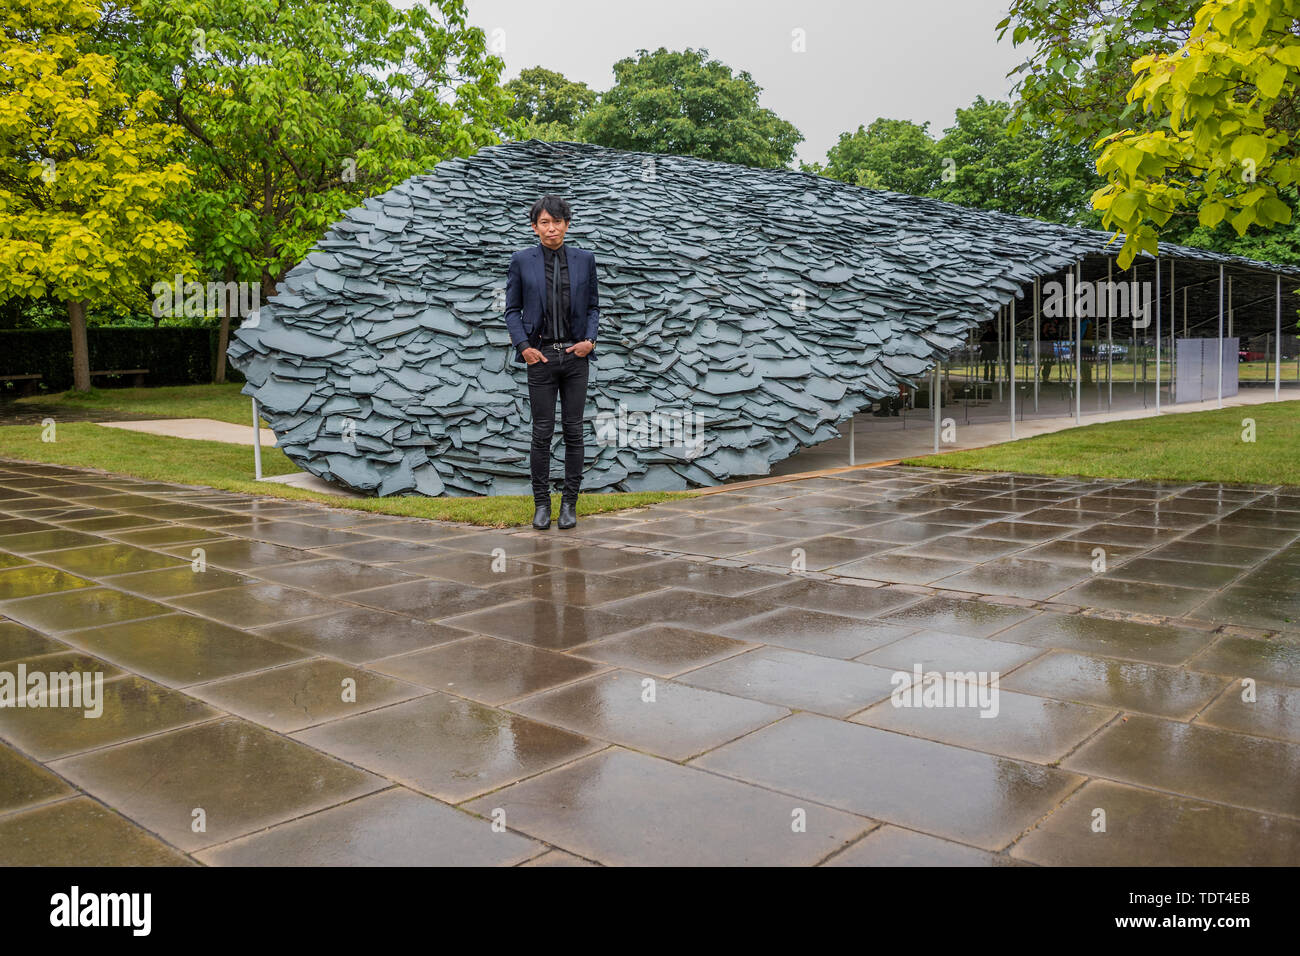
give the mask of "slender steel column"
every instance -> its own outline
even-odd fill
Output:
[[[1156,282],[1155,297],[1156,301],[1155,360],[1156,376],[1155,407],[1156,414],[1159,415],[1161,410],[1161,343],[1162,337],[1161,314],[1161,281],[1160,260],[1157,255],[1155,264]]]
[[[1010,436],[1013,441],[1016,437],[1015,415],[1016,385],[1016,368],[1015,357],[1016,339],[1015,316],[1015,298],[1012,297],[1009,308],[1009,373],[1010,395]]]
[[[1081,320],[1078,314],[1077,302],[1078,290],[1082,283],[1081,267],[1082,259],[1076,264],[1076,275],[1075,290],[1070,310],[1074,313],[1075,341],[1075,419],[1076,425],[1081,424]]]
[[[1223,324],[1224,320],[1223,307],[1224,281],[1224,266],[1221,262],[1219,273],[1218,327],[1218,365],[1217,408],[1223,408],[1223,343],[1224,329]]]
[[[1034,412],[1038,413],[1039,385],[1040,378],[1039,341],[1040,303],[1040,280],[1037,276],[1034,281],[1033,330],[1034,385]]]
[[[1276,278],[1276,323],[1275,346],[1275,401],[1280,399],[1281,338],[1281,298],[1280,273]]]

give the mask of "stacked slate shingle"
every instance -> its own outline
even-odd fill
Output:
[[[308,472],[368,494],[530,495],[525,367],[515,363],[503,316],[506,272],[511,252],[537,243],[526,214],[536,197],[552,192],[570,199],[575,216],[565,242],[596,252],[600,298],[600,334],[589,390],[585,491],[679,489],[768,473],[771,464],[838,434],[837,424],[923,373],[1035,276],[1059,270],[1087,253],[1113,254],[1106,234],[861,188],[807,174],[576,144],[527,141],[485,148],[470,158],[447,161],[350,211],[285,278],[278,293],[232,336],[229,354],[289,458]],[[702,441],[654,440],[649,424],[678,425],[683,412],[703,419]],[[1235,259],[1197,250],[1181,250],[1202,261]],[[563,474],[557,427],[553,475]]]

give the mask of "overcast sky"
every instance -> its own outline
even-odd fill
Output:
[[[614,0],[467,0],[469,20],[502,45],[499,53],[506,65],[501,82],[516,77],[522,69],[541,65],[603,92],[614,83],[612,63],[639,50],[702,48],[737,73],[746,69],[761,89],[760,104],[794,125],[806,138],[796,149],[799,160],[821,162],[842,131],[853,131],[880,116],[931,123],[932,135],[953,123],[955,108],[967,106],[978,94],[1007,100],[1012,81],[1004,75],[1024,57],[1005,40],[999,44],[994,27],[1005,14],[1007,0],[659,0],[648,2]],[[806,36],[806,53],[792,52],[794,31]]]

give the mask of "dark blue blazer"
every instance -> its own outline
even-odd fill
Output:
[[[543,248],[540,243],[530,248],[512,253],[507,277],[505,319],[516,354],[516,362],[524,362],[521,352],[524,347],[537,347],[545,324],[545,298],[547,293]],[[592,252],[566,244],[564,246],[567,260],[570,296],[569,326],[576,341],[589,340],[594,344],[597,340],[599,313],[595,258]],[[595,348],[588,355],[595,357]]]

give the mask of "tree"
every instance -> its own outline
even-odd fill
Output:
[[[1033,122],[1054,130],[1067,141],[1089,145],[1124,123],[1136,128],[1145,122],[1139,106],[1125,100],[1132,81],[1131,64],[1135,58],[1156,51],[1171,52],[1180,48],[1192,32],[1194,10],[1182,0],[1011,0],[1007,16],[997,26],[999,41],[1011,30],[1013,47],[1028,46],[1027,58],[1007,74],[1019,77],[1012,90],[1016,106],[1013,124]]]
[[[189,267],[188,238],[182,225],[166,219],[162,210],[190,183],[191,171],[174,157],[174,145],[184,132],[159,119],[160,99],[149,91],[130,96],[119,84],[114,58],[87,51],[88,32],[100,19],[99,5],[89,0],[0,0],[0,149],[0,298],[53,296],[66,303],[72,335],[74,389],[85,391],[91,387],[86,330],[86,306],[110,308],[121,314],[148,308],[142,285],[146,278]]]
[[[177,212],[194,234],[203,272],[226,280],[258,282],[263,297],[273,295],[281,278],[346,210],[449,157],[469,155],[519,129],[507,115],[511,98],[497,83],[504,62],[487,54],[483,30],[467,25],[463,0],[440,0],[433,10],[420,2],[402,12],[385,0],[133,0],[100,36],[106,47],[121,51],[124,74],[135,87],[154,92],[189,135],[186,149],[198,174],[194,189]],[[217,380],[222,381],[230,316],[222,315]]]
[[[1194,210],[1201,225],[1212,228],[1226,220],[1241,237],[1252,224],[1268,229],[1292,221],[1291,208],[1278,192],[1296,183],[1300,165],[1293,129],[1297,110],[1296,78],[1300,75],[1300,45],[1295,34],[1300,6],[1293,0],[1209,0],[1198,10],[1192,36],[1175,55],[1155,53],[1137,59],[1132,66],[1137,78],[1128,96],[1159,122],[1150,130],[1124,129],[1103,138],[1098,168],[1109,182],[1094,195],[1094,206],[1103,213],[1104,224],[1126,234],[1118,260],[1125,269],[1139,250],[1157,252],[1157,230],[1182,210]]]
[[[579,121],[590,111],[597,101],[597,94],[584,83],[569,80],[560,73],[537,66],[522,70],[519,76],[506,83],[504,88],[513,98],[513,103],[508,112],[510,118],[526,124],[522,138],[540,138],[554,140],[573,139]]]
[[[888,119],[880,117],[865,128],[860,124],[855,133],[842,132],[837,143],[829,149],[825,168],[817,164],[804,164],[803,170],[868,188],[883,189],[915,195],[926,195],[939,183],[942,167],[935,141],[928,132],[928,123],[919,125],[909,120]]]
[[[757,104],[761,90],[746,71],[734,77],[730,68],[716,60],[707,60],[708,50],[673,52],[661,48],[653,53],[638,49],[636,59],[626,57],[613,65],[616,83],[580,121],[577,128],[580,140],[618,149],[674,154],[765,168],[786,167],[791,163],[796,145],[804,139],[794,126]]]
[[[1088,149],[1054,135],[1055,130],[1036,122],[1014,123],[1012,104],[1000,101],[987,101],[980,95],[970,107],[956,110],[956,124],[945,131],[936,148],[936,156],[951,170],[939,180],[927,195],[965,206],[993,210],[1052,222],[1094,226],[1098,218],[1089,205],[1092,192],[1104,183],[1096,172]]]

